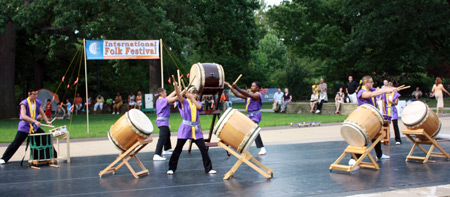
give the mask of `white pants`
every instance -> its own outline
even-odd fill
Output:
[[[100,105],[100,110],[103,110],[103,103],[96,103],[94,106],[94,111],[97,111],[97,109]]]
[[[356,92],[352,94],[348,94],[348,96],[350,99],[352,103],[357,103],[357,93]]]

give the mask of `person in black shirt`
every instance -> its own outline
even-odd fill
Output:
[[[288,88],[285,88],[284,96],[283,97],[281,107],[281,112],[285,112],[287,103],[293,102],[292,101],[292,96],[289,92]]]
[[[349,76],[348,79],[346,90],[346,92],[352,103],[357,103],[357,97],[356,95],[360,88],[359,84],[355,81],[354,81],[352,76]]]

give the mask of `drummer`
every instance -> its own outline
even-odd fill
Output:
[[[157,91],[158,95],[158,99],[156,101],[156,113],[157,117],[155,122],[158,128],[160,129],[158,142],[156,147],[154,157],[153,155],[153,160],[166,160],[166,158],[162,157],[162,152],[165,155],[169,155],[173,152],[169,151],[172,147],[171,145],[170,136],[171,132],[169,127],[170,109],[170,103],[177,101],[176,92],[174,91],[169,95],[167,97],[167,91],[163,88],[158,88]],[[162,151],[164,146],[164,152]]]
[[[395,107],[398,103],[398,99],[401,95],[398,92],[394,91],[394,92],[381,95],[384,102],[385,107],[384,111],[385,117],[386,120],[390,121],[392,120],[394,130],[396,145],[398,145],[402,144],[399,131],[398,122],[398,113],[396,107]],[[393,88],[393,83],[389,82],[387,87]]]
[[[376,101],[376,97],[380,96],[380,95],[393,92],[393,88],[389,87],[382,89],[377,88],[377,89],[373,88],[373,84],[374,84],[372,77],[368,75],[367,75],[362,78],[361,83],[361,88],[357,95],[358,106],[365,104],[374,105],[372,106],[377,107]],[[382,144],[378,143],[375,146],[375,150],[377,158],[377,160],[382,159],[388,159],[391,157],[382,153],[381,145]],[[353,158],[349,160],[349,165],[351,166],[356,162]],[[356,155],[358,158],[362,155]],[[372,138],[372,142],[376,141]],[[359,168],[354,168],[357,169]]]
[[[237,87],[235,83],[232,84],[232,86],[227,82],[224,84],[232,88],[231,89],[231,90],[235,95],[237,97],[241,98],[246,99],[246,110],[249,118],[253,121],[258,124],[261,121],[262,115],[260,111],[262,104],[263,98],[261,93],[260,92],[261,87],[261,83],[257,81],[256,81],[252,83],[251,88],[251,92],[253,93],[250,93]],[[259,155],[264,155],[266,154],[266,150],[264,146],[263,142],[260,136],[260,134],[259,133],[255,140],[256,145],[259,150],[260,148]]]
[[[202,108],[201,103],[196,100],[198,92],[195,86],[189,86],[185,95],[184,99],[176,82],[173,82],[179,103],[178,107],[183,120],[178,130],[178,137],[176,146],[174,151],[170,159],[169,165],[169,169],[167,172],[168,176],[174,174],[177,168],[178,161],[184,145],[189,138],[196,144],[200,151],[202,156],[204,168],[206,173],[212,174],[216,174],[216,171],[212,169],[212,164],[206,148],[206,145],[202,135],[200,123],[199,118],[199,112]]]
[[[28,136],[31,133],[46,133],[40,128],[41,124],[38,120],[38,115],[40,114],[44,120],[48,125],[52,125],[51,124],[41,107],[42,103],[41,101],[37,99],[38,93],[35,89],[30,89],[28,92],[28,96],[26,100],[21,101],[19,105],[20,109],[20,121],[18,125],[18,131],[12,143],[8,147],[0,160],[0,164],[4,164],[10,160],[10,159]],[[56,152],[55,153],[55,157],[57,157]]]

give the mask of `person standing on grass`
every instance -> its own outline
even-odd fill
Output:
[[[178,100],[176,96],[176,92],[174,91],[169,96],[164,88],[157,88],[158,98],[156,101],[156,113],[157,117],[155,122],[160,131],[159,133],[159,137],[153,158],[153,160],[166,160],[166,158],[162,157],[162,154],[167,155],[173,154],[169,150],[172,148],[170,138],[171,132],[169,127],[170,109],[170,104]],[[164,147],[164,152],[163,150]]]
[[[440,77],[436,77],[435,83],[432,88],[432,95],[433,93],[437,101],[436,113],[439,114],[439,112],[440,108],[442,112],[441,114],[444,114],[444,108],[443,91],[445,91],[449,96],[450,94],[447,90],[446,90],[442,84],[442,80]]]
[[[51,125],[51,123],[48,119],[41,107],[42,103],[41,101],[37,99],[38,93],[35,89],[31,89],[28,91],[28,95],[27,99],[21,101],[19,105],[20,111],[20,121],[18,125],[18,131],[12,143],[8,147],[0,160],[0,164],[4,164],[7,163],[28,136],[29,134],[36,133],[46,133],[40,128],[41,124],[38,120],[38,114],[43,118],[47,125]],[[55,158],[57,158],[56,151],[55,153]]]
[[[231,87],[231,91],[235,94],[235,96],[246,100],[246,109],[248,117],[253,121],[258,124],[260,123],[262,116],[260,110],[262,106],[262,104],[263,98],[261,93],[260,92],[261,87],[261,83],[257,81],[256,81],[252,83],[251,88],[251,93],[237,87],[235,83],[234,82],[231,86],[228,82],[225,82],[225,85]],[[259,153],[257,154],[261,155],[265,155],[266,154],[266,150],[265,148],[262,140],[260,135],[259,133],[255,140],[256,145],[258,149],[260,149]]]

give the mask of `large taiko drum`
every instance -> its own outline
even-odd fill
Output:
[[[189,78],[190,84],[195,86],[198,90],[204,94],[213,94],[219,91],[219,88],[223,88],[225,79],[225,76],[223,68],[220,64],[212,63],[197,63],[191,66]]]
[[[440,131],[441,127],[441,123],[437,115],[424,103],[420,101],[414,101],[406,106],[402,112],[402,121],[407,128],[412,129],[424,129],[425,132],[432,137],[436,136]],[[427,139],[421,135],[416,137],[423,139]]]
[[[247,150],[251,146],[255,139],[258,135],[260,131],[260,127],[248,117],[242,113],[235,109],[229,108],[224,113],[221,117],[218,122],[215,126],[213,132],[219,139],[228,145],[232,147],[241,153]]]
[[[153,130],[153,126],[150,120],[142,111],[135,109],[131,109],[119,118],[111,127],[108,133],[108,138],[119,150],[124,151],[128,150],[132,146],[138,141],[139,137],[146,139],[150,136]]]
[[[371,105],[363,104],[353,111],[346,119],[341,127],[341,135],[344,139],[349,145],[361,147],[367,145],[377,134],[381,130],[383,123],[384,125],[384,120],[382,115],[378,109]]]

